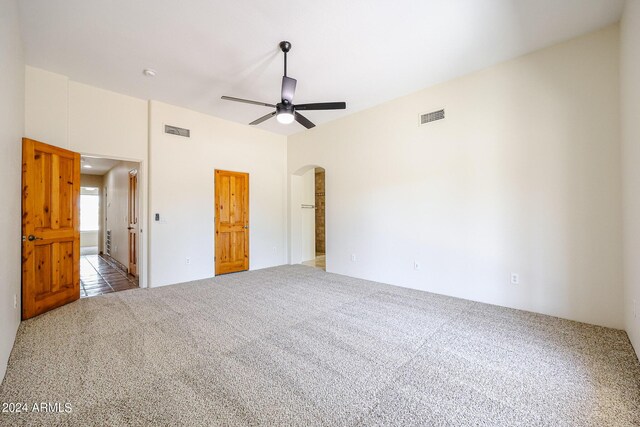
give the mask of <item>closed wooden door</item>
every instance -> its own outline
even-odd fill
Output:
[[[80,179],[80,154],[25,138],[23,142],[22,211],[22,229],[23,233],[22,254],[22,318],[27,319],[78,299],[80,295],[79,260],[80,252],[79,209]]]
[[[248,270],[249,266],[249,175],[245,173],[215,170],[215,271],[216,275]]]
[[[129,273],[135,276],[138,276],[137,264],[138,254],[138,224],[138,173],[136,169],[129,172],[128,215],[128,235],[129,257]]]

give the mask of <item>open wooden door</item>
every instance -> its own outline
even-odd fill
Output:
[[[137,250],[138,250],[138,213],[138,170],[131,170],[129,174],[128,214],[128,235],[129,257],[129,264],[128,269],[130,275],[138,276],[137,264],[138,256]]]
[[[216,275],[248,270],[249,266],[249,175],[245,173],[215,170],[215,271]]]
[[[79,209],[80,179],[80,154],[25,138],[23,140],[22,199],[22,319],[28,319],[80,298],[79,258],[80,252]]]

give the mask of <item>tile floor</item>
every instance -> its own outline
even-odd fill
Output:
[[[81,298],[95,296],[107,293],[136,288],[138,287],[138,279],[128,274],[117,268],[108,258],[101,255],[87,255],[80,258]]]
[[[326,271],[326,255],[324,254],[317,254],[316,258],[313,259],[308,261],[302,262],[303,265],[305,265],[313,267]]]

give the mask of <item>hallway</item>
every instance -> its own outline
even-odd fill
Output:
[[[125,290],[138,288],[138,279],[115,267],[115,263],[108,258],[101,255],[88,255],[80,257],[81,298],[89,297]]]

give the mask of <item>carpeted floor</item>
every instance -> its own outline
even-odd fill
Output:
[[[0,402],[25,402],[30,407],[39,402],[71,403],[70,414],[31,413],[16,415],[0,414],[1,425],[178,425],[201,426],[217,425],[446,426],[640,426],[640,365],[624,332],[330,274],[307,266],[284,266],[149,290],[139,289],[84,299],[21,324],[0,395]]]

